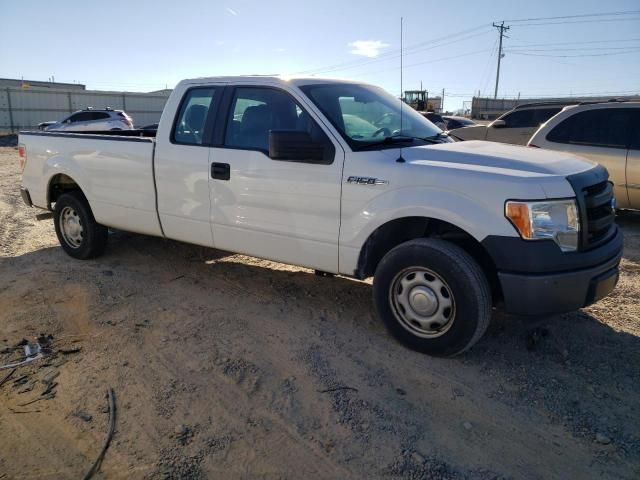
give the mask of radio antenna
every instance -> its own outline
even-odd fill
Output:
[[[401,90],[400,95],[401,104],[400,107],[400,130],[399,135],[402,135],[403,125],[403,106],[404,102],[403,79],[403,16],[400,19],[400,86]],[[398,163],[404,163],[405,161],[402,155],[402,146],[400,147],[399,158],[395,161]]]
[[[403,79],[403,16],[400,19],[400,78],[400,86],[401,90],[400,94],[401,104],[400,114],[401,118],[401,124],[400,133],[402,133],[403,125],[403,106],[404,102]]]

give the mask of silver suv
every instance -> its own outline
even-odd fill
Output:
[[[41,130],[54,131],[94,131],[117,130],[129,130],[133,129],[133,121],[131,117],[122,110],[114,110],[109,108],[103,109],[89,109],[77,111],[60,121],[54,122],[45,122],[38,125]]]

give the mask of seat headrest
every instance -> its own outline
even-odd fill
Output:
[[[192,128],[199,131],[203,129],[207,114],[209,108],[203,105],[195,104],[189,107],[185,116],[185,120],[188,125]]]
[[[271,111],[267,104],[261,105],[248,107],[244,112],[242,118],[242,126],[243,130],[262,129],[268,129],[271,122]]]

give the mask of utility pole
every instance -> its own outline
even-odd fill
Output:
[[[493,27],[498,28],[500,36],[499,39],[499,45],[498,58],[496,78],[494,95],[494,99],[497,98],[499,80],[501,59],[503,56],[502,46],[503,38],[506,35],[503,33],[511,27],[504,27],[504,21],[499,25],[493,22]]]
[[[442,91],[441,106],[441,113],[443,113],[445,112],[444,107],[444,102],[445,90],[443,87]]]

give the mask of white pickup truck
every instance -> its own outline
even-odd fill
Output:
[[[363,279],[374,276],[373,295],[377,312],[392,334],[410,347],[434,355],[450,356],[465,351],[485,333],[494,305],[514,314],[537,315],[570,311],[591,304],[609,293],[616,286],[623,239],[614,221],[614,202],[606,168],[568,154],[480,141],[454,143],[433,124],[378,87],[346,81],[268,77],[224,77],[181,81],[167,101],[157,132],[141,131],[94,133],[20,132],[19,147],[23,172],[22,197],[27,204],[53,212],[55,229],[63,249],[74,258],[87,259],[103,253],[110,228],[153,235],[303,266],[323,272]]]

